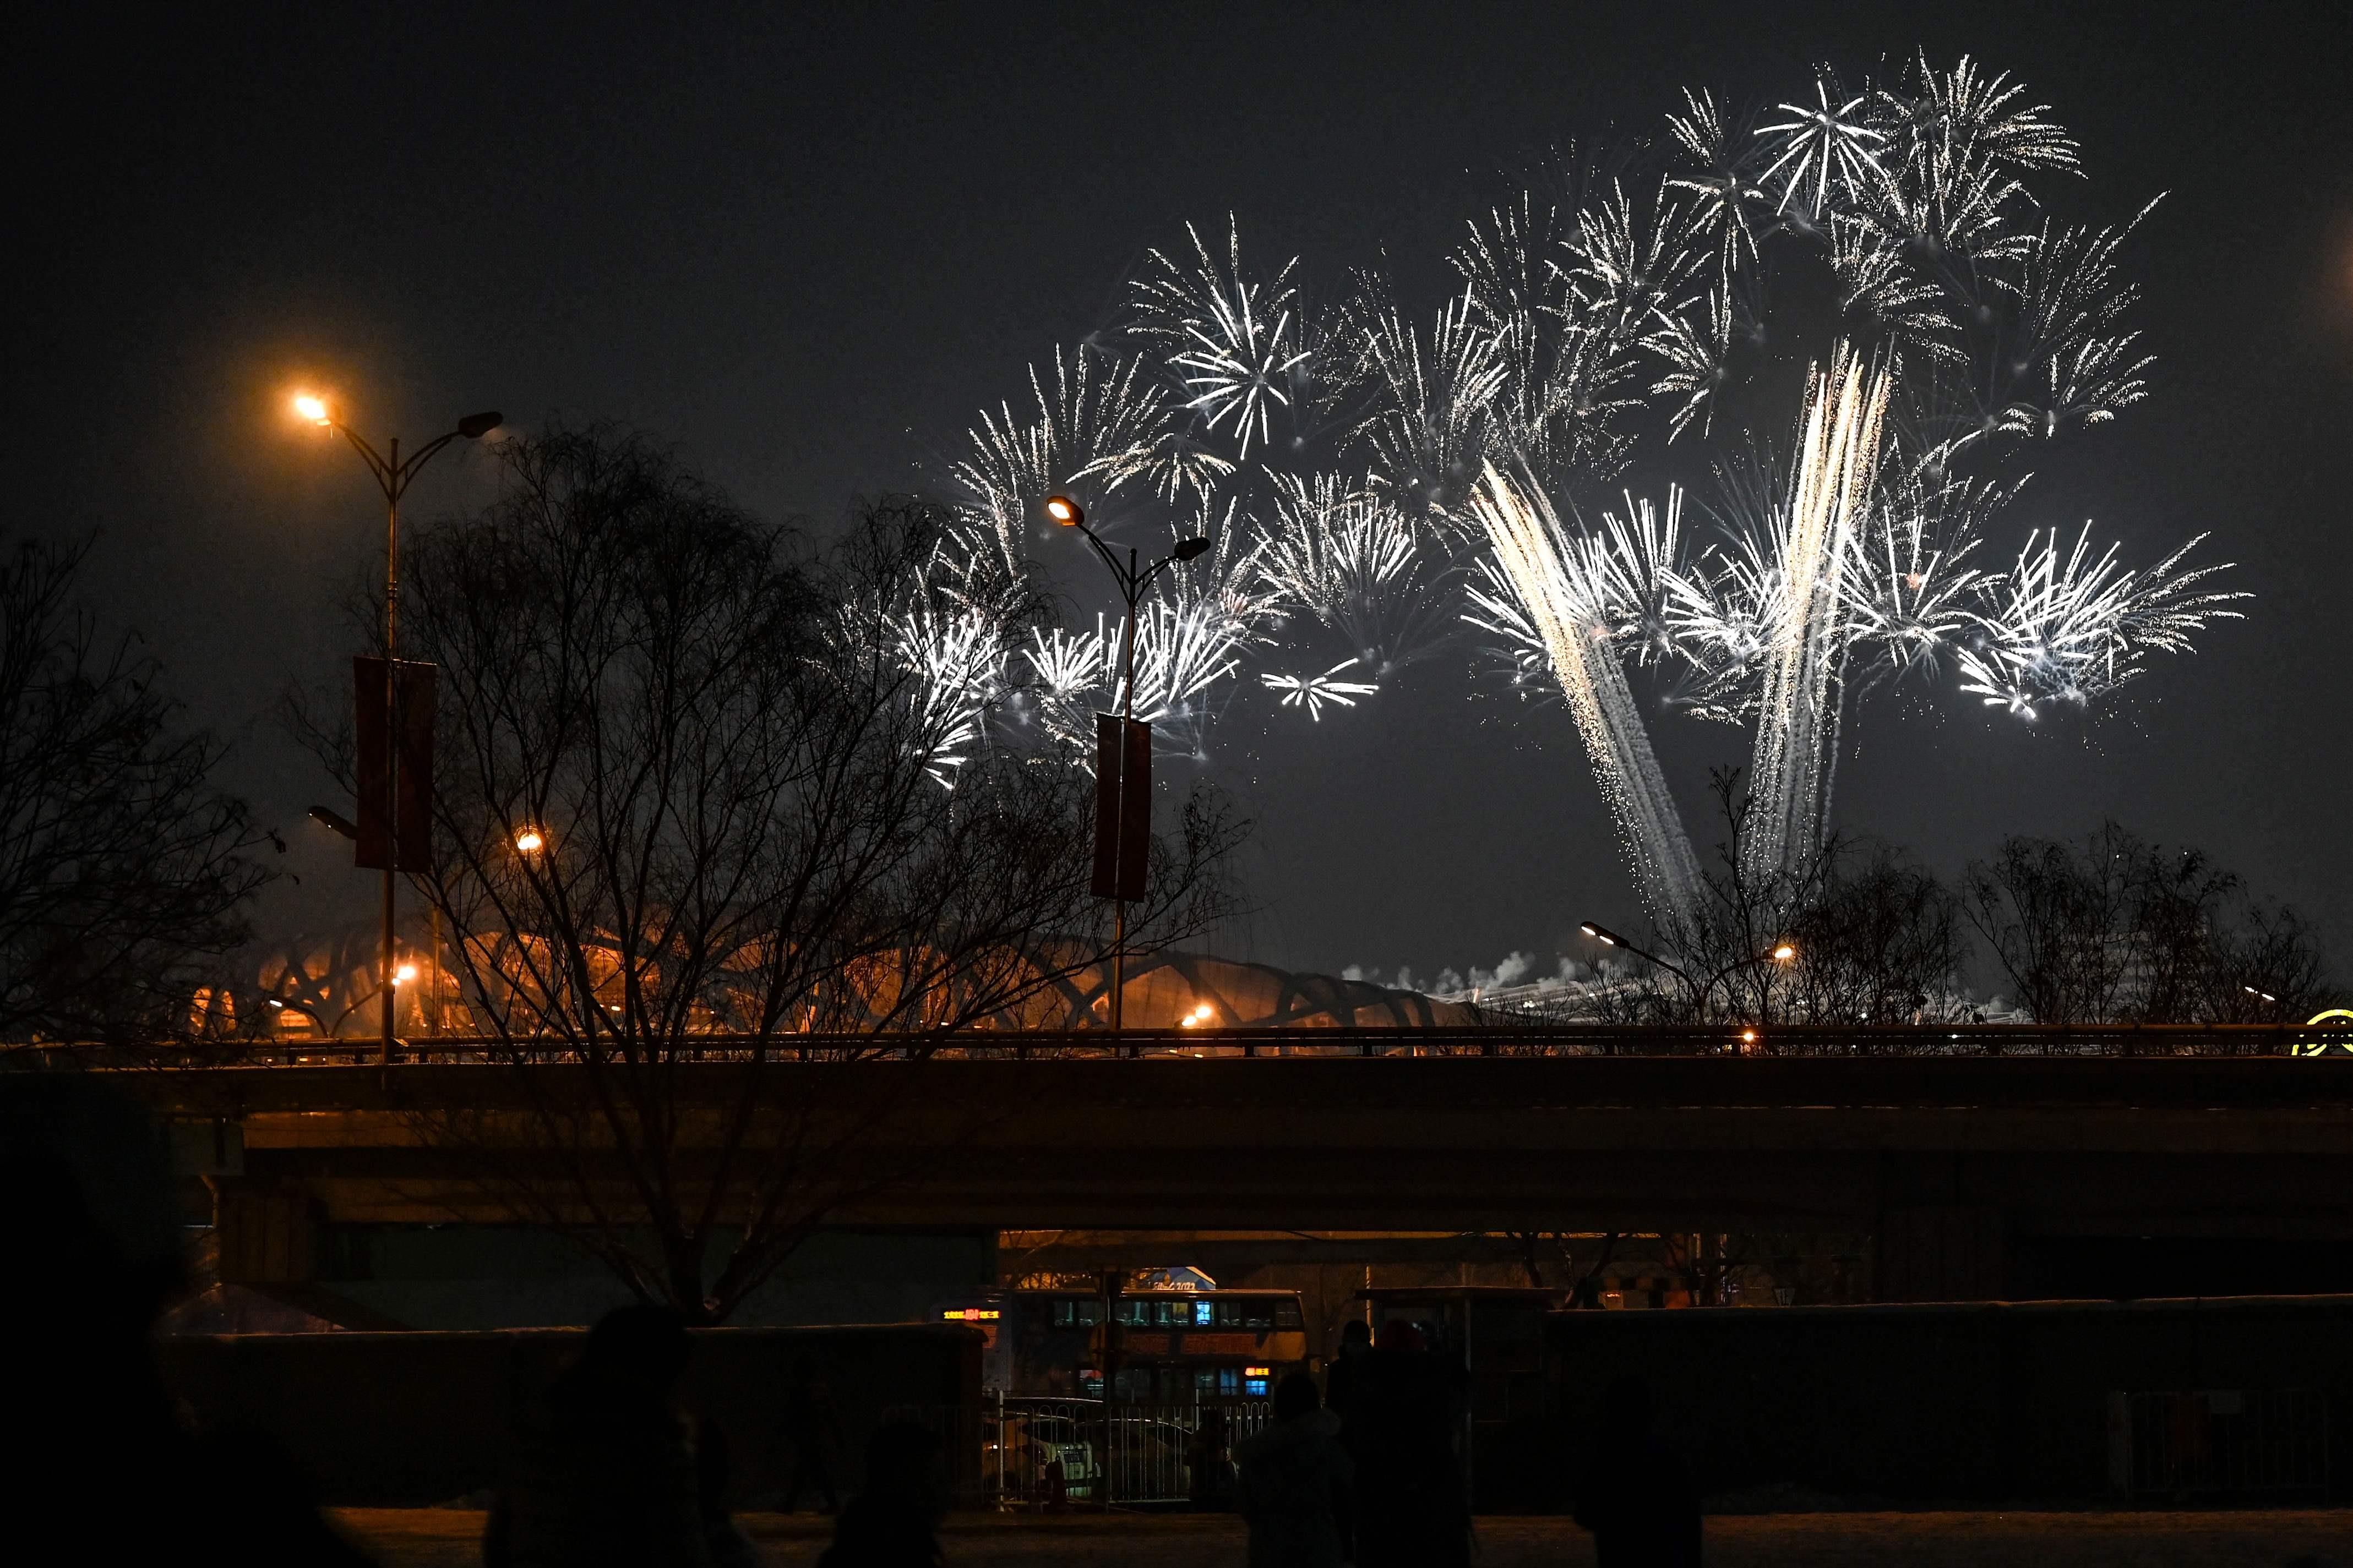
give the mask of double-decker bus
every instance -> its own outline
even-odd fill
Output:
[[[1139,1289],[1115,1298],[1113,1350],[1118,1369],[1109,1394],[1116,1400],[1138,1403],[1188,1404],[1268,1398],[1281,1376],[1306,1366],[1307,1348],[1300,1295],[1288,1289]],[[1071,1289],[1007,1291],[976,1304],[942,1309],[943,1320],[972,1322],[987,1334],[983,1381],[1009,1395],[1100,1398],[1104,1395],[1103,1296]]]

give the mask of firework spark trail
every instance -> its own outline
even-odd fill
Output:
[[[1653,918],[1670,929],[1689,930],[1697,910],[1697,862],[1610,639],[1603,589],[1586,553],[1568,539],[1533,488],[1526,495],[1489,464],[1468,506],[1482,525],[1529,623],[1542,638],[1637,875],[1639,892]]]
[[[1883,367],[1864,363],[1841,343],[1826,372],[1817,371],[1810,392],[1791,491],[1785,577],[1788,589],[1767,657],[1749,784],[1755,812],[1743,843],[1744,868],[1757,886],[1767,886],[1818,847],[1835,757],[1839,701],[1832,681],[1842,648],[1844,576],[1857,531],[1868,521],[1889,384]]]

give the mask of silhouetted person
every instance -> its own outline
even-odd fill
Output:
[[[494,1507],[484,1537],[484,1562],[495,1568],[710,1568],[697,1458],[688,1423],[672,1400],[690,1352],[685,1330],[674,1311],[642,1304],[613,1310],[593,1327],[579,1362],[553,1384],[539,1418],[525,1435],[517,1476]]]
[[[1348,1440],[1345,1433],[1362,1373],[1360,1361],[1373,1348],[1370,1326],[1359,1320],[1352,1320],[1343,1327],[1337,1357],[1327,1366],[1324,1405],[1342,1420],[1345,1443]]]
[[[1198,1509],[1223,1511],[1233,1507],[1236,1480],[1234,1460],[1229,1451],[1229,1427],[1225,1408],[1211,1405],[1200,1410],[1200,1424],[1188,1441],[1187,1457],[1190,1500]]]
[[[697,1425],[695,1452],[698,1501],[706,1548],[714,1568],[755,1568],[760,1560],[756,1548],[735,1523],[726,1502],[732,1477],[732,1449],[723,1427],[706,1417]]]
[[[829,1462],[841,1442],[839,1414],[828,1386],[818,1374],[811,1358],[804,1354],[796,1361],[793,1382],[786,1394],[783,1423],[795,1452],[794,1467],[782,1511],[794,1512],[805,1487],[814,1490],[825,1513],[839,1512],[839,1501]]]
[[[1465,1405],[1460,1369],[1429,1352],[1420,1331],[1407,1322],[1384,1323],[1373,1351],[1360,1358],[1361,1373],[1352,1381],[1352,1408],[1347,1420],[1356,1435],[1349,1447],[1356,1463],[1356,1561],[1366,1568],[1448,1568],[1469,1562],[1470,1516],[1456,1446]]]
[[[156,1129],[128,1101],[87,1078],[27,1070],[0,1074],[0,1193],[6,1194],[8,1286],[0,1291],[0,1331],[9,1351],[7,1417],[14,1433],[6,1482],[18,1559],[155,1564],[222,1551],[245,1563],[363,1568],[368,1559],[327,1526],[300,1470],[270,1439],[194,1434],[183,1426],[155,1361],[149,1336],[165,1304],[186,1285],[182,1226]],[[47,1551],[33,1544],[43,1524],[61,1531]]]
[[[819,1560],[819,1568],[936,1568],[941,1556],[935,1532],[945,1511],[946,1491],[938,1437],[920,1426],[901,1421],[880,1428],[868,1444],[864,1484],[837,1519],[835,1539]]]
[[[1603,1391],[1592,1458],[1577,1491],[1573,1518],[1594,1536],[1597,1568],[1697,1568],[1702,1561],[1702,1520],[1697,1493],[1682,1458],[1651,1430],[1651,1404],[1648,1387],[1639,1377],[1620,1376]]]
[[[1249,1526],[1248,1568],[1335,1568],[1351,1559],[1354,1463],[1337,1438],[1340,1418],[1323,1407],[1313,1378],[1294,1372],[1278,1384],[1270,1426],[1237,1446],[1237,1507]]]

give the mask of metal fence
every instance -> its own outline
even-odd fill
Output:
[[[1021,1397],[992,1393],[977,1411],[966,1406],[898,1406],[882,1413],[885,1420],[915,1422],[936,1432],[952,1458],[952,1473],[960,1503],[1008,1510],[1130,1506],[1223,1500],[1229,1491],[1232,1445],[1264,1428],[1271,1402],[1250,1400],[1181,1405]]]
[[[2329,1483],[2327,1399],[2318,1389],[2216,1390],[2111,1394],[2109,1403],[2109,1477],[2116,1490],[2137,1496],[2240,1495],[2318,1491]]]

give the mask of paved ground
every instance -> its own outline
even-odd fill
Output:
[[[1897,1563],[1928,1568],[2279,1568],[2303,1558],[2353,1568],[2353,1510],[2210,1512],[1846,1513],[1711,1517],[1706,1526],[1710,1568],[1831,1568]],[[1083,1568],[1212,1568],[1242,1563],[1242,1531],[1230,1517],[1161,1516],[1071,1517],[977,1516],[955,1520],[942,1535],[949,1568],[1004,1568],[1041,1562]],[[336,1517],[389,1568],[450,1568],[477,1563],[481,1514],[450,1510],[341,1510]],[[1562,1519],[1492,1517],[1479,1521],[1479,1568],[1588,1568],[1593,1560],[1586,1538]],[[814,1563],[830,1532],[825,1521],[807,1516],[750,1515],[742,1521],[772,1563],[797,1568]]]

